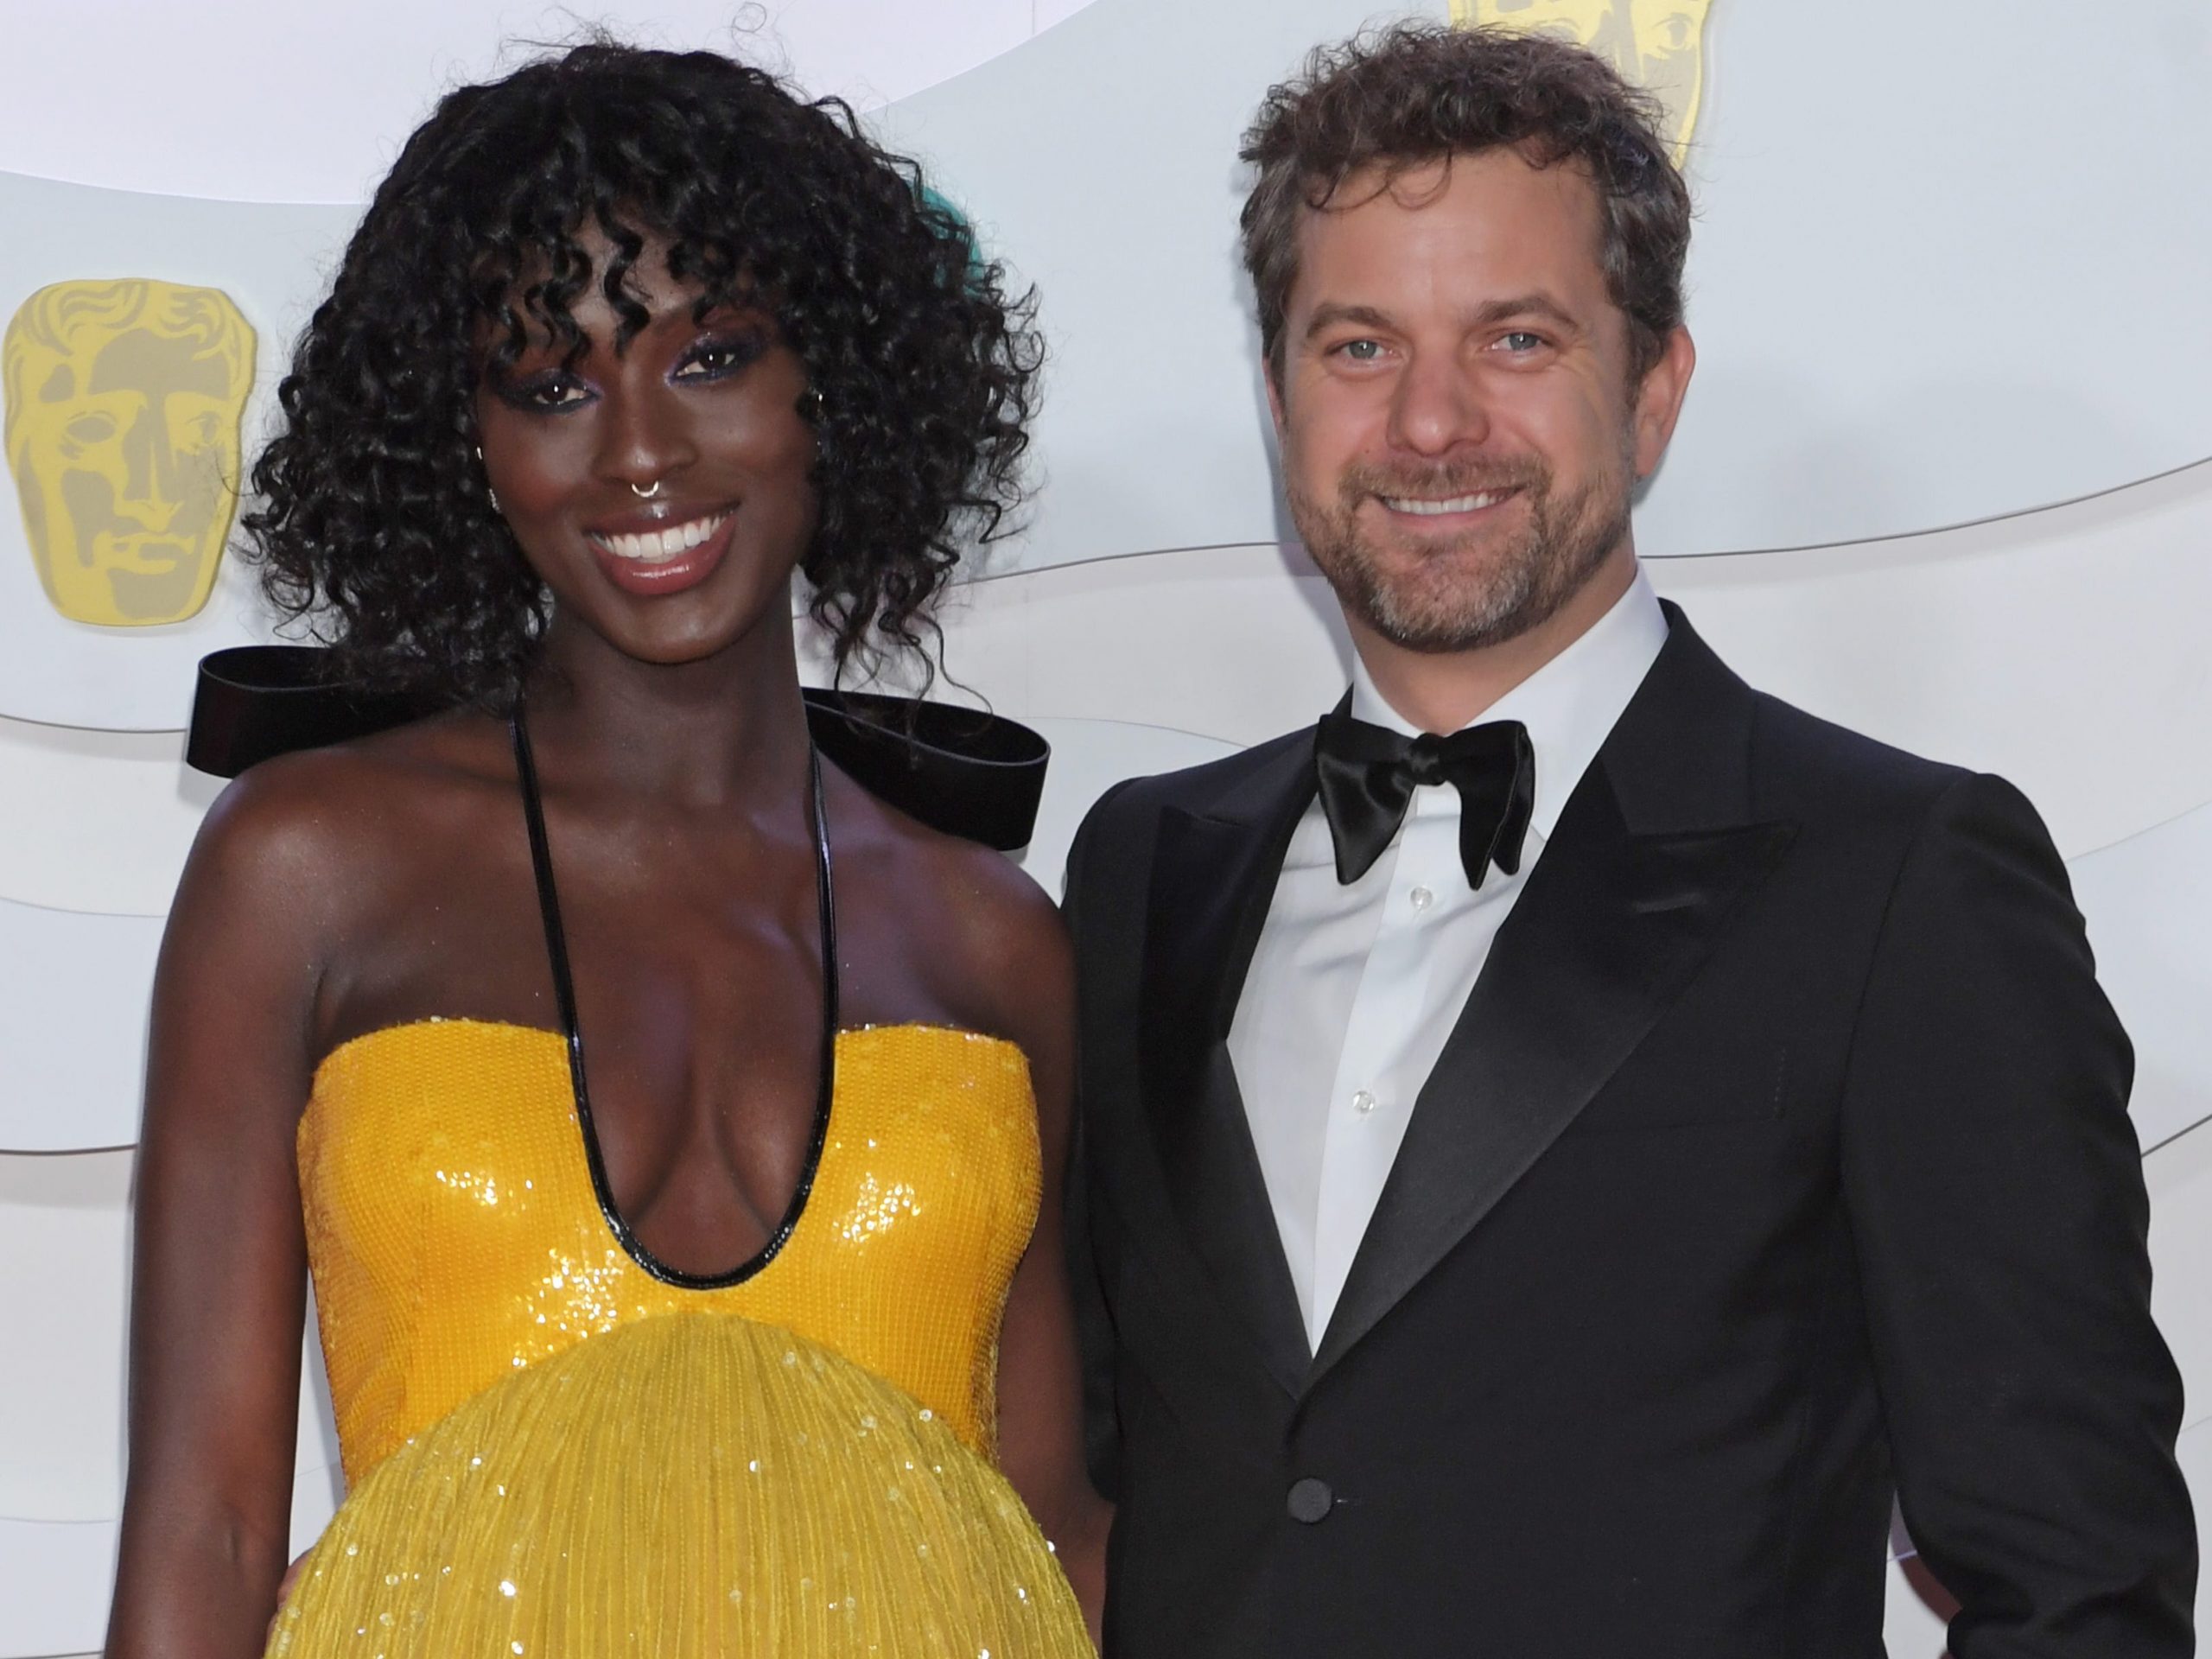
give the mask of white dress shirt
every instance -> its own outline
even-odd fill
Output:
[[[1556,827],[1563,807],[1657,656],[1669,631],[1656,597],[1640,571],[1628,592],[1586,633],[1479,717],[1479,721],[1520,721],[1527,727],[1535,756],[1535,801],[1519,874],[1510,878],[1493,866],[1479,891],[1471,888],[1459,859],[1458,791],[1450,785],[1416,788],[1402,829],[1371,868],[1350,886],[1338,885],[1329,827],[1317,798],[1294,830],[1233,1020],[1228,1043],[1252,1136],[1313,1347],[1318,1349],[1425,1083],[1481,971],[1494,938]],[[1411,736],[1416,729],[1385,702],[1355,657],[1351,711],[1354,716]]]

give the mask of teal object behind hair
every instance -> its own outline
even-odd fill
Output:
[[[968,216],[947,197],[926,183],[918,183],[918,188],[921,202],[926,207],[941,213],[953,221],[967,245],[969,254],[969,268],[971,275],[981,273],[984,263],[978,238]]]

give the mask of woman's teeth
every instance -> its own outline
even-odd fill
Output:
[[[1475,511],[1491,506],[1503,499],[1507,491],[1473,493],[1441,499],[1404,498],[1382,498],[1385,504],[1391,511],[1420,516],[1437,516]]]
[[[618,557],[649,564],[665,563],[709,539],[729,517],[726,512],[671,526],[664,530],[635,534],[591,533],[591,540]]]

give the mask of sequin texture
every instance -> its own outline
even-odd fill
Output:
[[[841,1033],[829,1139],[805,1208],[782,1251],[752,1279],[716,1289],[683,1289],[648,1274],[609,1233],[590,1184],[560,1037],[528,1027],[445,1020],[371,1033],[326,1060],[300,1128],[300,1166],[321,1333],[346,1471],[355,1487],[278,1625],[271,1651],[296,1654],[697,1652],[816,1654],[1088,1653],[1074,1604],[1041,1536],[995,1467],[995,1357],[1005,1295],[1037,1216],[1041,1177],[1026,1061],[1010,1043],[944,1027],[899,1026]]]

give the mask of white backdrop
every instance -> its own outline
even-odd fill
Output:
[[[2013,777],[2050,819],[2140,1062],[2135,1113],[2153,1195],[2158,1311],[2191,1388],[2184,1453],[2202,1504],[2212,1502],[2212,663],[2198,637],[2212,608],[2211,202],[2182,176],[2211,146],[2212,20],[2202,0],[2140,0],[2102,32],[2057,0],[1863,1],[1714,0],[1692,175],[1701,204],[1690,301],[1702,362],[1679,442],[1638,518],[1656,580],[1734,664],[1765,689],[1893,741]],[[1043,824],[1025,863],[1050,888],[1080,811],[1114,778],[1186,763],[1310,720],[1342,687],[1345,646],[1325,589],[1284,538],[1233,239],[1236,133],[1264,86],[1370,13],[1345,0],[785,0],[733,36],[728,0],[629,0],[603,11],[634,38],[732,46],[856,99],[1039,292],[1053,355],[1032,527],[955,595],[947,630],[955,672],[1057,746]],[[197,618],[161,628],[105,629],[60,618],[38,588],[10,484],[0,476],[0,1658],[85,1652],[99,1643],[120,1489],[124,1265],[147,982],[169,889],[213,788],[179,764],[193,661],[266,626],[234,565]],[[48,282],[141,276],[225,289],[263,342],[248,435],[366,189],[438,90],[512,59],[502,42],[570,34],[575,15],[485,0],[403,0],[302,10],[270,0],[213,0],[185,14],[150,0],[0,1],[0,315]],[[303,1404],[298,1531],[310,1537],[335,1498],[334,1446],[311,1386]],[[1942,1628],[1899,1575],[1890,1623],[1893,1654],[1935,1659]]]

